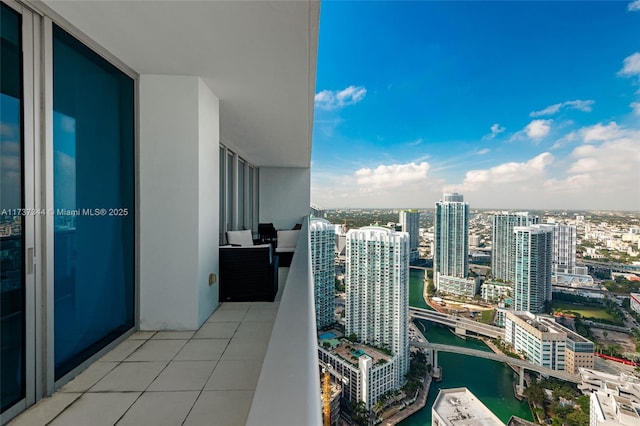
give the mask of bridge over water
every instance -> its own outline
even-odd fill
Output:
[[[465,335],[469,332],[475,333],[477,335],[495,338],[504,338],[504,329],[497,327],[485,324],[465,318],[460,317],[422,308],[410,307],[408,312],[412,318],[424,319],[445,325],[454,329],[456,334]]]
[[[455,353],[483,358],[505,363],[515,366],[520,367],[520,378],[518,390],[521,395],[524,388],[524,370],[535,371],[544,375],[554,377],[574,383],[581,383],[581,379],[578,375],[574,375],[561,371],[554,370],[534,364],[528,361],[490,352],[456,346],[416,341],[411,339],[410,345],[431,350],[433,354],[432,359],[433,367],[434,371],[438,371],[437,358],[438,352]]]

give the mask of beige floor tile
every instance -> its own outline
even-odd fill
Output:
[[[59,392],[48,398],[43,399],[10,422],[7,426],[26,426],[45,425],[61,413],[71,404],[83,394],[79,393],[63,393]]]
[[[235,332],[240,322],[206,322],[200,329],[193,337],[195,339],[202,339],[231,338]]]
[[[170,363],[162,372],[151,384],[148,389],[150,391],[199,391],[203,389],[216,365],[217,361],[175,361]]]
[[[117,424],[117,426],[142,426],[146,425],[161,426],[174,426],[182,424],[192,407],[200,393],[196,391],[189,391],[187,392],[145,392],[126,413]]]
[[[200,426],[205,425],[228,426],[241,426],[245,425],[253,396],[253,391],[203,391],[185,421],[184,426]]]
[[[246,339],[248,340],[231,341],[222,356],[220,360],[263,360],[268,346],[268,341],[263,342],[255,339]]]
[[[156,334],[156,331],[138,331],[134,333],[127,339],[134,340],[147,340],[152,337]]]
[[[94,363],[88,368],[60,389],[60,392],[85,392],[116,367],[120,362],[114,362],[100,361]]]
[[[214,370],[205,387],[205,390],[255,390],[262,366],[262,360],[246,360],[242,361],[220,361]]]
[[[108,361],[115,362],[122,361],[128,357],[128,356],[145,343],[145,340],[131,340],[127,339],[101,358],[100,361]]]
[[[238,322],[242,321],[247,312],[248,309],[229,309],[223,310],[219,309],[214,312],[210,317],[207,322]]]
[[[163,361],[161,362],[123,362],[116,367],[90,389],[90,392],[113,392],[136,391],[144,391],[155,379],[169,362]]]
[[[148,340],[140,347],[125,359],[125,361],[171,361],[187,342],[187,340]]]
[[[117,393],[85,393],[79,398],[52,422],[47,426],[113,426],[118,420],[132,405],[141,394],[138,392],[119,392]]]
[[[216,311],[223,310],[243,310],[246,312],[251,305],[252,302],[224,302],[219,305],[219,306]]]
[[[192,338],[196,331],[159,331],[153,336],[152,340],[184,340]]]
[[[238,329],[233,337],[233,340],[237,340],[254,339],[264,342],[269,340],[273,326],[273,321],[259,322],[251,322],[247,321],[242,323],[241,323]]]
[[[267,308],[261,309],[257,309],[251,308],[246,314],[242,322],[264,322],[273,323],[276,317],[277,313],[277,309],[271,309]]]
[[[194,339],[189,341],[175,357],[173,361],[184,361],[191,360],[195,361],[200,360],[206,361],[207,360],[219,360],[228,345],[230,339]]]

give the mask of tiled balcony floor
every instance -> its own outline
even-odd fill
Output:
[[[75,426],[130,425],[143,426],[210,425],[221,426],[245,424],[279,305],[278,296],[275,302],[222,303],[198,331],[143,331],[135,333],[63,387],[50,398],[43,399],[11,422],[9,426]],[[281,269],[279,296],[282,292],[287,273]]]

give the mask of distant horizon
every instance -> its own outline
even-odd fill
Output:
[[[565,209],[543,208],[512,208],[490,207],[492,208],[484,207],[476,207],[469,205],[470,210],[495,210],[521,212],[544,211],[578,212],[587,212],[591,213],[596,212],[625,213],[636,213],[640,215],[640,210],[618,210],[596,209]],[[434,210],[436,207],[345,207],[347,206],[339,207],[331,207],[315,206],[323,211],[344,209],[359,210]]]
[[[314,204],[330,206],[349,204],[355,208],[436,203],[443,192],[461,192],[470,206],[501,205],[503,210],[523,210],[522,205],[537,205],[539,210],[589,210],[640,211],[640,0],[621,2],[400,2],[374,1],[321,3],[311,168],[311,199]]]

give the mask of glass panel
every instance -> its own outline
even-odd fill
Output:
[[[219,239],[219,243],[222,244],[224,243],[225,228],[224,224],[225,224],[225,175],[224,167],[225,163],[225,148],[221,147],[219,150],[219,231],[220,235]]]
[[[227,156],[227,164],[226,197],[226,214],[225,218],[226,222],[226,226],[225,230],[232,230],[232,225],[233,205],[234,201],[233,186],[234,181],[233,176],[233,154],[229,153]]]
[[[244,175],[245,169],[245,163],[239,160],[238,165],[238,225],[238,229],[248,229],[245,225],[245,202],[244,189],[245,179]]]
[[[247,228],[251,229],[255,232],[258,232],[254,225],[254,190],[255,192],[254,185],[254,168],[249,165],[248,180],[248,207],[247,205],[248,212],[248,221]]]
[[[134,81],[62,30],[54,25],[53,38],[53,105],[54,193],[54,293],[55,379],[60,378],[134,325]]]
[[[22,105],[21,42],[21,16],[4,4],[0,4],[0,200],[0,411],[4,411],[11,406],[25,397],[25,293],[23,216],[21,211],[24,207],[23,178]]]

